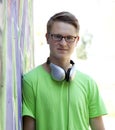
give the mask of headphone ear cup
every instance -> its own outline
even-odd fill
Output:
[[[74,76],[75,78],[76,71],[76,67],[77,66],[73,65],[69,73],[69,80],[73,80]]]
[[[55,64],[51,63],[49,58],[47,58],[47,64],[49,64],[51,71],[51,75],[53,79],[57,81],[61,81],[65,79],[67,80],[65,81],[69,81],[73,79],[75,75],[76,71],[76,68],[74,63],[71,59],[70,62],[71,65],[72,63],[72,67],[67,70],[67,72],[62,68],[59,66]]]
[[[63,71],[65,70],[60,67],[52,63],[50,63],[51,73],[53,79],[57,81],[61,81],[65,79],[66,75],[65,71]]]

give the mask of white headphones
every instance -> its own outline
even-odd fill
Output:
[[[70,81],[74,78],[76,70],[75,72],[76,69],[75,64],[72,60],[70,60],[70,64],[72,64],[72,67],[70,68],[66,71],[62,68],[59,66],[55,64],[51,63],[49,58],[47,58],[47,64],[49,64],[51,71],[52,78],[57,81],[64,81],[62,80]]]

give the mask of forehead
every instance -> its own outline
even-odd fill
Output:
[[[51,29],[51,33],[65,34],[76,34],[76,28],[71,24],[58,21],[57,21],[53,23]]]

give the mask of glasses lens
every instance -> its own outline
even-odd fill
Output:
[[[67,42],[74,42],[76,37],[72,36],[67,36],[65,37]]]
[[[61,41],[63,37],[62,35],[58,34],[53,34],[51,35],[53,40],[57,41]]]

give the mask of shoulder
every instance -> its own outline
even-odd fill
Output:
[[[91,76],[85,73],[78,70],[77,69],[75,80],[73,80],[81,86],[90,90],[97,89],[98,89],[98,86],[96,80]]]
[[[38,75],[42,70],[42,65],[40,65],[34,68],[28,72],[24,74],[23,73],[22,79],[25,81],[35,81],[38,76]]]
[[[76,78],[81,80],[89,82],[87,81],[94,81],[95,83],[95,81],[90,75],[78,70],[76,72]]]

